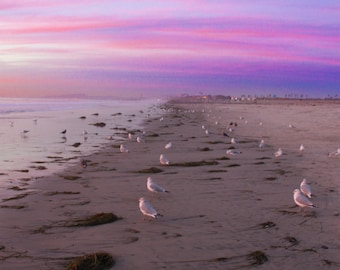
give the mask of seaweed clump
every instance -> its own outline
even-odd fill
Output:
[[[114,222],[123,218],[119,217],[112,213],[99,213],[88,217],[84,219],[79,219],[74,221],[68,225],[65,226],[70,227],[76,227],[89,226],[93,226],[105,224]]]
[[[91,124],[97,127],[104,127],[107,125],[103,122],[97,122],[99,123]]]
[[[261,265],[268,261],[268,259],[264,252],[257,250],[259,251],[255,251],[249,254],[248,257],[249,260],[253,260],[252,266],[253,265]]]
[[[104,252],[99,252],[91,254],[90,254],[79,257],[73,260],[66,268],[66,270],[104,270],[109,269],[113,266],[115,265],[115,261],[113,257],[108,253]]]
[[[170,166],[174,166],[189,167],[205,166],[208,165],[216,165],[219,163],[216,161],[207,161],[204,160],[195,162],[190,162],[178,163],[170,164]]]
[[[159,173],[163,171],[163,170],[160,169],[156,167],[150,167],[150,168],[139,170],[138,173]]]

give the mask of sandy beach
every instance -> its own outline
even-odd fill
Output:
[[[164,115],[150,116],[144,125],[146,143],[136,143],[136,131],[133,140],[128,139],[128,129],[122,136],[125,140],[109,142],[100,152],[84,157],[89,165],[85,168],[78,164],[51,176],[26,180],[13,187],[15,194],[0,201],[0,269],[64,269],[76,257],[97,252],[107,252],[115,258],[114,269],[246,269],[255,267],[261,269],[340,269],[340,210],[339,157],[329,157],[328,153],[339,148],[340,106],[326,102],[312,102],[272,103],[245,104],[187,104],[169,103],[164,106]],[[317,208],[301,210],[294,204],[293,191],[305,177],[316,195],[311,199]],[[100,213],[112,213],[119,217],[118,221],[94,226],[75,226],[76,221]],[[164,216],[151,220],[143,217],[138,207],[138,199],[143,196]],[[146,181],[150,175],[156,183],[168,189],[171,193],[151,194],[146,187]],[[165,154],[171,165],[161,165],[159,161],[160,154]],[[121,142],[129,149],[129,153],[120,153],[119,148]],[[275,159],[273,153],[282,147],[283,155]],[[226,149],[238,150],[240,154],[226,155]],[[173,142],[170,149],[163,148],[167,142]],[[262,139],[266,143],[262,149],[258,146]],[[298,149],[302,143],[305,147],[303,153]],[[231,138],[235,138],[236,144],[231,144]]]

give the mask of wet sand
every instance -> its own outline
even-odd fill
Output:
[[[111,253],[117,261],[113,269],[236,269],[256,267],[263,269],[296,269],[300,267],[311,269],[340,269],[339,191],[338,168],[340,157],[330,158],[328,153],[339,148],[340,107],[330,104],[171,104],[160,122],[160,117],[150,118],[145,124],[145,144],[127,140],[123,144],[129,149],[129,153],[119,153],[119,143],[114,142],[98,153],[85,157],[89,165],[84,169],[80,164],[50,177],[27,180],[31,183],[28,187],[24,183],[16,188],[16,196],[4,198],[0,204],[1,225],[0,260],[2,269],[63,269],[74,257],[101,251]],[[316,196],[311,200],[319,207],[302,212],[293,202],[293,190],[298,187],[303,178],[307,179]],[[123,219],[114,222],[97,226],[75,227],[67,226],[76,220],[98,213],[113,213]],[[165,216],[151,221],[144,219],[138,208],[138,199],[142,196],[148,198],[154,207]],[[146,180],[148,176],[169,190],[170,194],[151,194],[146,188]],[[162,152],[170,161],[170,166],[160,166],[159,156]],[[225,151],[230,148],[240,151],[239,155],[227,156]],[[281,146],[284,155],[276,159],[273,154]],[[158,173],[142,172],[152,167],[160,169]],[[173,148],[165,150],[163,146],[171,140]],[[265,147],[260,149],[258,145],[261,139],[265,139]],[[298,149],[302,142],[306,149],[302,154]],[[231,136],[238,140],[237,144],[230,144]],[[210,131],[208,136],[202,128],[203,124]],[[226,129],[232,121],[233,133]],[[223,136],[225,131],[230,137]]]

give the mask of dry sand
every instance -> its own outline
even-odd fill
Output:
[[[119,153],[119,143],[108,144],[105,151],[86,157],[89,165],[86,169],[79,166],[69,168],[61,174],[35,180],[28,190],[24,184],[14,197],[8,198],[0,203],[0,269],[63,269],[73,257],[100,251],[111,253],[116,259],[115,269],[244,269],[256,267],[263,269],[340,269],[340,231],[339,166],[340,158],[330,158],[327,153],[339,147],[340,106],[319,103],[283,104],[173,104],[161,121],[157,118],[149,120],[145,125],[146,135],[144,144],[126,140],[125,144],[130,153]],[[293,202],[293,190],[298,187],[303,178],[307,179],[316,196],[312,200],[319,207],[300,212]],[[123,218],[110,224],[85,227],[65,227],[69,222],[102,212],[115,214]],[[154,207],[165,216],[151,221],[144,219],[138,208],[138,199],[142,196],[148,198]],[[169,190],[166,194],[151,194],[146,188],[146,178],[151,175],[155,182]],[[172,162],[172,166],[161,166],[158,159],[161,152]],[[226,132],[232,137],[222,136],[231,121],[238,124],[233,133]],[[240,155],[226,157],[225,151],[231,147],[241,151]],[[160,168],[162,173],[141,173],[137,171],[152,167]],[[190,167],[184,162],[196,162],[207,161],[205,165]],[[275,159],[273,154],[281,146],[284,155]],[[173,145],[171,149],[165,150],[164,145],[171,140]],[[297,150],[302,142],[307,149],[302,153]],[[258,146],[261,139],[265,140],[266,145],[262,150]],[[231,145],[230,138],[234,137],[239,143]],[[210,135],[205,134],[202,124],[209,130]]]

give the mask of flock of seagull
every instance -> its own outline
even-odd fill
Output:
[[[306,179],[303,179],[300,185],[300,188],[293,191],[293,198],[296,205],[302,209],[309,208],[313,208],[317,206],[311,202],[312,194],[311,188]],[[151,204],[144,196],[139,199],[139,207],[140,211],[144,216],[156,219],[160,216],[162,216]],[[170,192],[156,183],[155,183],[151,177],[147,177],[147,188],[150,192],[155,193],[165,193]],[[227,132],[223,132],[223,136],[230,137],[229,134],[233,133],[238,125],[236,122],[231,122],[227,128]],[[168,160],[164,154],[160,154],[159,160],[161,165],[169,165],[170,161]],[[226,149],[226,155],[237,155],[242,153],[241,151],[234,149]],[[275,152],[273,153],[274,157],[278,158],[283,155],[283,151],[281,147]],[[128,153],[129,151],[122,143],[120,146],[120,153]],[[137,136],[135,140],[139,143],[145,143],[142,133],[142,136]],[[330,156],[335,156],[340,155],[340,148],[333,152],[328,155]],[[211,134],[206,127],[202,124],[202,128],[207,136]],[[233,136],[230,140],[230,144],[237,144],[238,142]],[[263,139],[259,142],[259,148],[265,147],[265,143]],[[169,149],[172,147],[172,143],[170,142],[165,145],[164,149]],[[302,143],[299,148],[300,153],[306,149]],[[133,137],[129,132],[128,137],[131,141]],[[290,129],[295,127],[293,125],[289,125]],[[165,119],[161,116],[160,121],[162,121]],[[263,125],[262,121],[259,125]],[[216,126],[218,123],[216,121]]]

